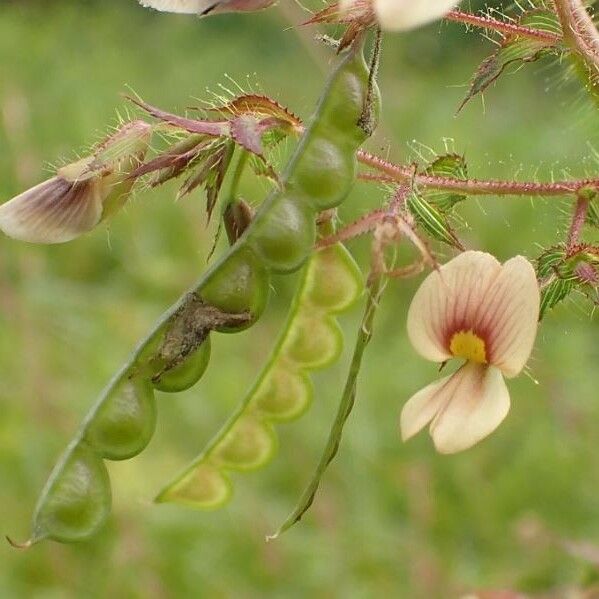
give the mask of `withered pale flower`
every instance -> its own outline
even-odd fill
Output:
[[[467,250],[428,276],[417,291],[408,313],[407,332],[412,345],[421,356],[435,362],[445,362],[453,357],[467,360],[455,373],[424,388],[407,401],[401,413],[401,435],[406,441],[430,423],[430,432],[437,450],[442,453],[455,453],[471,447],[495,430],[507,415],[510,405],[510,397],[503,377],[516,377],[523,369],[533,348],[538,325],[540,294],[534,269],[526,259],[520,256],[510,259],[502,265],[490,254]]]
[[[340,0],[339,7],[342,14],[354,14],[360,18],[364,13],[366,5],[369,5],[369,9],[381,27],[386,30],[393,31],[409,30],[441,18],[458,5],[459,0]]]
[[[188,14],[204,15],[231,12],[248,12],[263,9],[273,4],[275,0],[138,0],[142,6],[165,12]]]
[[[12,238],[23,241],[51,244],[67,242],[91,230],[122,207],[128,198],[135,180],[129,177],[145,156],[151,137],[152,127],[143,121],[132,121],[122,127],[95,148],[89,156],[58,169],[55,176],[28,190],[0,206],[0,230]]]

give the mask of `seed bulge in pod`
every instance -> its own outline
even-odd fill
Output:
[[[344,246],[340,245],[335,245],[321,250],[311,263],[307,283],[307,295],[311,304],[316,307],[331,313],[341,312],[349,307],[359,298],[364,286],[362,274],[357,264]]]
[[[311,253],[315,243],[316,230],[315,219],[316,215],[309,199],[301,196],[297,197],[289,196],[284,194],[277,198],[273,206],[267,211],[257,217],[252,231],[250,243],[262,260],[271,270],[282,273],[294,271],[301,267]]]
[[[199,293],[206,305],[215,309],[213,329],[222,332],[236,332],[252,326],[260,317],[267,303],[270,281],[269,274],[253,250],[243,244],[234,249],[225,259],[210,275]]]
[[[109,514],[111,505],[111,494],[108,473],[102,459],[89,447],[84,443],[69,448],[55,468],[43,492],[35,512],[34,521],[33,541],[47,538],[61,542],[72,542],[84,540],[91,536],[103,525]]]
[[[159,503],[172,502],[198,509],[217,509],[227,502],[232,493],[231,484],[227,477],[211,464],[207,463],[194,467],[174,485],[168,488],[159,494],[155,501]]]
[[[311,402],[313,391],[311,381],[307,374],[300,371],[294,371],[281,367],[275,367],[265,378],[260,385],[252,401],[252,405],[265,417],[272,420],[283,421],[291,420],[299,417],[307,410]]]
[[[302,316],[294,325],[283,348],[283,352],[286,358],[300,367],[311,369],[323,368],[329,365],[338,358],[343,346],[342,334],[336,321],[329,317]]]
[[[145,449],[154,434],[156,423],[156,407],[152,383],[147,379],[134,377],[123,380],[104,400],[95,412],[85,431],[85,441],[105,459],[114,460],[123,460],[132,458]]]
[[[276,446],[276,439],[272,430],[267,424],[254,417],[246,416],[236,422],[234,426],[214,450],[211,458],[222,467],[238,470],[251,470],[256,469],[264,465],[274,453]]]
[[[341,144],[324,135],[316,135],[310,141],[297,163],[290,181],[293,188],[306,195],[315,210],[320,211],[336,207],[342,203],[351,189],[355,178],[357,166],[354,149]]]
[[[199,347],[182,359],[180,363],[160,374],[153,382],[155,388],[163,392],[174,393],[185,391],[195,385],[200,379],[206,370],[210,359],[211,347],[210,338],[206,337]]]

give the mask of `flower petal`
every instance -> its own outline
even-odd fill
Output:
[[[442,399],[435,400],[444,404],[435,416],[430,428],[431,435],[438,451],[446,454],[455,453],[470,448],[495,430],[508,414],[510,406],[509,393],[500,370],[496,368],[471,363],[466,364],[454,374],[455,380],[453,384],[447,384],[441,393]]]
[[[60,177],[54,177],[21,194],[0,206],[0,229],[7,235],[18,240],[37,243],[60,243],[69,241],[86,232],[90,231],[100,222],[102,214],[102,195],[99,188],[99,181],[85,181],[81,183],[72,183]]]
[[[458,0],[374,0],[374,6],[378,21],[384,29],[393,30],[408,30],[441,18],[458,4]]]
[[[459,330],[469,330],[473,328],[477,312],[482,303],[486,293],[502,270],[500,263],[490,254],[474,251],[467,251],[459,255],[426,278],[415,295],[408,312],[407,331],[411,342],[416,351],[426,359],[439,362],[449,359],[452,355],[449,350],[450,334]]]
[[[145,7],[153,8],[159,11],[175,13],[203,15],[227,12],[241,12],[259,10],[269,6],[276,0],[139,0],[140,4]]]
[[[190,14],[201,14],[212,6],[218,4],[218,0],[140,0],[140,4],[145,7],[153,8],[159,11],[175,13]]]
[[[531,353],[537,333],[540,301],[540,294],[535,272],[532,266],[525,258],[519,256],[507,261],[502,267],[500,274],[486,293],[484,309],[478,316],[477,328],[487,332],[488,354],[489,362],[500,369],[507,377],[513,377],[519,374],[524,367]]]
[[[422,430],[425,426],[429,424],[445,404],[451,396],[457,381],[456,373],[431,384],[418,392],[410,398],[404,406],[401,413],[400,420],[400,427],[402,440],[406,441]]]

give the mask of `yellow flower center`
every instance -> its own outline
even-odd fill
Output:
[[[460,357],[476,363],[483,364],[487,362],[486,347],[484,340],[477,335],[472,330],[466,331],[459,331],[452,336],[450,343],[450,352],[456,357]]]

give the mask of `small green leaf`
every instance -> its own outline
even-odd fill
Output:
[[[462,180],[468,180],[468,172],[466,163],[464,157],[456,154],[448,154],[440,156],[433,162],[429,165],[425,171],[426,175]],[[450,212],[455,205],[468,197],[464,194],[432,189],[427,189],[421,192],[427,202],[439,210],[444,213]]]
[[[447,217],[421,195],[418,191],[414,190],[408,197],[407,206],[410,212],[415,218],[418,224],[435,239],[458,249],[463,249],[462,245],[455,233],[449,224]]]
[[[498,79],[508,66],[520,63],[534,62],[542,57],[560,51],[556,43],[545,39],[536,39],[514,35],[510,35],[505,38],[499,47],[494,53],[481,63],[472,80],[468,94],[459,107],[459,111],[476,95],[485,91],[491,83]],[[519,21],[520,25],[555,34],[560,32],[560,27],[554,12],[546,9],[537,9],[522,14]]]
[[[575,287],[574,281],[568,280],[556,279],[544,288],[541,293],[540,319],[543,318],[547,310],[551,309],[568,297]]]

